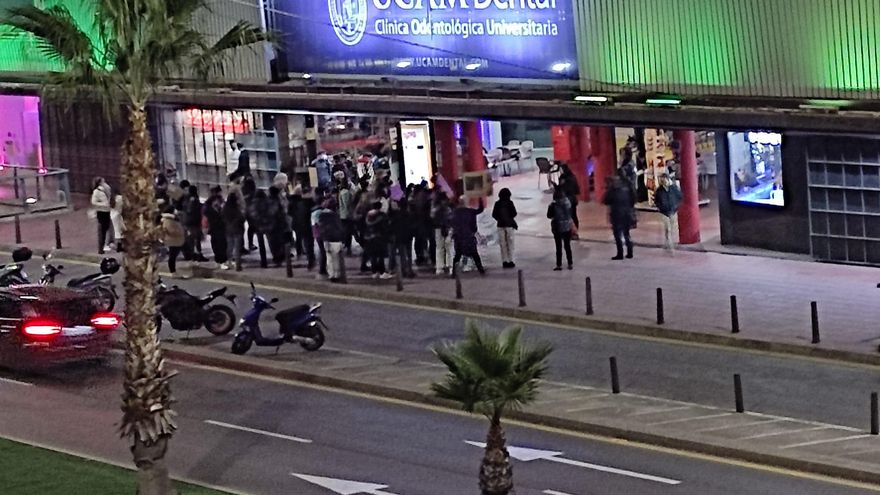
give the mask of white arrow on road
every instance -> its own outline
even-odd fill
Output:
[[[317,476],[294,473],[290,473],[295,477],[327,489],[340,495],[398,495],[390,492],[382,491],[389,485],[383,485]]]
[[[670,485],[676,485],[681,484],[681,481],[612,467],[589,463],[563,458],[563,452],[551,451],[509,446],[507,449],[510,456],[515,459],[526,462],[541,460],[574,466],[624,476]],[[469,441],[465,441],[465,443],[482,448],[486,447],[485,443]]]

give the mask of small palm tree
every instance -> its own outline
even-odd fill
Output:
[[[433,352],[447,367],[449,372],[443,382],[432,384],[431,389],[440,398],[458,402],[466,412],[484,414],[491,421],[480,471],[479,484],[482,495],[508,495],[513,489],[513,477],[501,419],[507,410],[515,410],[534,401],[538,392],[539,381],[547,371],[547,359],[553,348],[548,344],[540,344],[534,347],[528,347],[521,342],[522,327],[511,327],[498,334],[482,330],[475,321],[467,320],[465,339],[459,342],[441,344],[434,347]]]
[[[213,43],[194,26],[194,16],[208,7],[207,0],[80,0],[95,11],[94,26],[80,26],[64,5],[45,8],[28,6],[9,9],[0,23],[32,36],[39,51],[64,69],[48,75],[43,95],[60,98],[69,103],[81,98],[101,101],[108,117],[124,115],[129,125],[127,138],[122,148],[123,221],[126,227],[127,248],[124,260],[126,308],[126,351],[121,434],[131,440],[134,461],[139,470],[139,495],[155,495],[173,493],[164,459],[168,442],[176,428],[169,382],[173,375],[166,367],[156,334],[155,313],[155,287],[157,279],[156,249],[160,234],[154,223],[157,210],[153,181],[155,168],[147,122],[146,105],[157,89],[175,77],[188,76],[203,80],[221,72],[231,49],[275,39],[259,28],[242,20]]]

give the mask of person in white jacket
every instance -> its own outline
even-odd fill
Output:
[[[112,224],[111,217],[111,204],[110,199],[111,195],[111,191],[110,187],[102,177],[96,177],[93,182],[93,189],[91,197],[91,201],[92,211],[98,223],[98,253],[103,254],[110,249],[108,235]]]
[[[111,212],[110,212],[113,231],[115,248],[117,252],[123,252],[123,245],[124,225],[122,217],[122,207],[123,201],[122,196],[117,194],[114,199],[112,206]]]

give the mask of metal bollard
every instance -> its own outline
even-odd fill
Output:
[[[876,435],[880,434],[880,412],[878,412],[878,392],[872,392],[870,397],[871,417],[871,434]]]
[[[657,324],[661,325],[665,323],[665,319],[663,297],[662,288],[656,288],[657,306]]]
[[[59,220],[55,218],[54,222],[55,238],[55,249],[62,249],[61,229]]]
[[[734,374],[734,383],[735,401],[736,413],[744,413],[744,405],[741,378],[739,374]]]
[[[732,333],[736,334],[740,332],[739,318],[738,313],[737,299],[735,295],[730,295],[731,319],[731,323]]]
[[[292,255],[290,251],[290,244],[285,244],[285,258],[286,278],[293,278],[293,268]]]
[[[15,241],[16,244],[22,244],[22,237],[21,230],[20,219],[19,215],[15,215],[14,218]]]
[[[346,260],[343,252],[341,250],[338,254],[339,258],[340,282],[340,283],[347,284],[347,279]]]
[[[586,314],[589,316],[594,314],[591,278],[586,276],[585,282]]]
[[[518,279],[519,301],[519,307],[526,307],[526,295],[524,283],[524,275],[523,270],[519,269],[518,272]]]
[[[460,300],[463,299],[463,294],[462,285],[459,273],[457,269],[453,268],[454,272],[455,284],[456,299]]]
[[[401,252],[397,257],[398,264],[397,262],[398,267],[396,271],[396,288],[397,292],[401,292],[404,290],[403,279],[403,256]]]
[[[612,394],[619,394],[620,390],[619,377],[617,364],[616,357],[610,357],[609,361],[610,363]]]
[[[813,301],[811,304],[811,313],[812,335],[812,344],[819,344],[820,342],[819,324],[818,313],[818,309],[817,302]]]

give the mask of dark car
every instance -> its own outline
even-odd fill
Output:
[[[114,332],[121,322],[117,314],[99,311],[92,297],[79,291],[56,287],[32,285],[0,288],[0,366],[16,368],[41,367],[71,361],[103,358],[109,353],[114,341]]]

